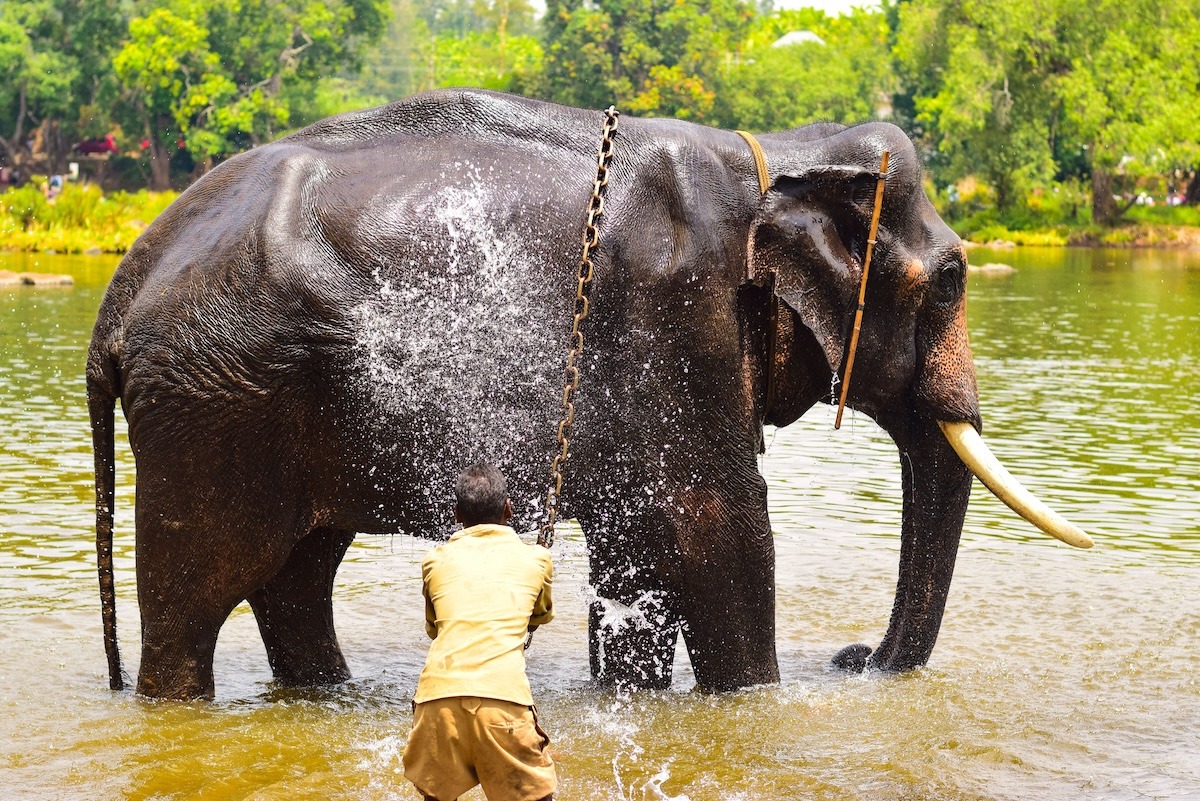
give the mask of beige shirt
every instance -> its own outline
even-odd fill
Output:
[[[528,627],[548,623],[553,617],[551,590],[553,571],[549,550],[522,542],[511,527],[485,523],[456,532],[449,541],[431,550],[422,561],[427,632],[433,640],[413,699],[418,703],[454,696],[476,696],[532,706],[533,700],[525,671],[524,640]]]

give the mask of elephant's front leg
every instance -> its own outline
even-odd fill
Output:
[[[614,514],[600,527],[583,520],[589,538],[592,586],[595,596],[589,615],[592,673],[603,682],[636,689],[669,687],[677,633],[682,628],[697,683],[705,691],[722,691],[779,680],[774,640],[774,553],[766,511],[766,487],[752,463],[744,466],[724,465],[713,473],[721,479],[704,480],[693,473],[679,479],[661,478],[649,506],[633,514]]]
[[[588,537],[590,562],[589,649],[592,677],[601,683],[623,689],[665,689],[671,685],[674,655],[679,629],[674,597],[662,582],[656,557],[647,546],[648,523],[629,525],[640,516],[606,515],[580,521]]]
[[[698,686],[705,691],[720,692],[780,680],[775,645],[775,556],[766,509],[766,487],[757,471],[741,476],[726,475],[723,480],[682,493],[676,500],[682,510],[670,584],[677,586],[678,607],[684,636]]]

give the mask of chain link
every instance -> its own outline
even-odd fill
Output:
[[[545,506],[545,519],[540,528],[537,543],[547,548],[552,547],[563,481],[563,471],[568,456],[570,435],[575,413],[574,394],[578,389],[580,377],[580,365],[584,348],[582,324],[589,314],[588,290],[593,276],[592,254],[599,244],[598,221],[604,210],[604,191],[608,181],[608,173],[613,153],[613,142],[618,123],[619,112],[611,105],[605,112],[602,140],[597,159],[597,169],[590,200],[582,240],[582,252],[576,286],[576,293],[569,349],[564,373],[565,381],[562,394],[563,413],[557,428],[557,449],[552,462],[550,483]]]

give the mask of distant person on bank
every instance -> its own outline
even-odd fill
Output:
[[[427,632],[433,640],[415,694],[413,728],[403,755],[405,775],[428,800],[451,801],[481,783],[488,801],[539,801],[552,798],[556,785],[555,767],[546,749],[550,739],[539,726],[525,669],[524,644],[526,633],[553,619],[551,592],[553,570],[549,550],[522,542],[507,522],[513,516],[505,479],[494,466],[479,464],[465,469],[457,480],[455,518],[464,527],[426,555],[422,563]]]

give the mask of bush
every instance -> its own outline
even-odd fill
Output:
[[[0,249],[77,253],[96,248],[108,252],[125,253],[137,237],[177,196],[175,192],[153,193],[143,190],[134,193],[116,192],[106,196],[96,185],[66,184],[61,194],[52,201],[45,199],[39,188],[40,180],[36,177],[29,184],[0,195]]]
[[[1164,205],[1148,206],[1138,206],[1134,205],[1125,215],[1127,219],[1140,222],[1163,225],[1187,225],[1200,227],[1200,207],[1194,206],[1168,206]]]

